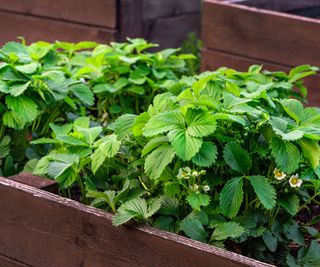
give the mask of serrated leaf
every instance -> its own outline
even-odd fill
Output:
[[[102,131],[102,127],[98,126],[96,127],[94,127],[87,129],[79,127],[77,127],[77,131],[81,133],[84,137],[86,141],[87,144],[92,145],[93,143]]]
[[[299,199],[297,195],[288,193],[289,194],[283,194],[279,197],[278,201],[279,205],[285,209],[289,214],[293,216],[298,212],[299,208]]]
[[[273,157],[274,156],[277,166],[283,171],[290,174],[297,170],[299,166],[300,158],[300,153],[296,146],[288,141],[284,141],[278,138],[273,138],[271,141],[270,146]]]
[[[161,137],[156,137],[150,140],[145,146],[142,151],[142,154],[140,155],[144,156],[149,153],[153,150],[159,146],[164,144],[168,144],[169,140],[168,137],[164,136],[159,136]]]
[[[158,179],[166,167],[170,164],[173,159],[175,155],[174,149],[169,145],[167,144],[163,144],[152,151],[146,158],[144,167],[147,175],[152,179]]]
[[[281,102],[282,105],[287,114],[292,118],[298,123],[301,121],[301,117],[303,113],[303,106],[301,102],[295,99],[283,99]]]
[[[306,139],[305,137],[298,142],[303,152],[304,157],[306,158],[312,168],[314,168],[314,169],[318,167],[320,162],[320,147],[318,141]]]
[[[210,239],[211,240],[224,240],[228,238],[235,238],[240,236],[244,233],[245,229],[237,223],[235,222],[224,222],[226,223],[222,223],[218,224],[213,233]]]
[[[191,159],[193,163],[201,167],[209,167],[213,164],[214,164],[217,158],[217,153],[218,153],[216,145],[212,142],[206,141],[204,141],[198,153]]]
[[[73,136],[62,134],[56,136],[56,139],[66,144],[78,146],[88,146],[88,144],[80,139]]]
[[[115,134],[119,137],[120,140],[124,139],[131,131],[134,124],[134,122],[137,116],[132,114],[125,114],[116,119],[114,126],[114,130]]]
[[[271,209],[275,206],[276,202],[276,192],[274,188],[265,176],[248,176],[251,185],[253,186],[254,190],[263,206],[267,209]]]
[[[191,193],[193,194],[188,195],[186,199],[189,204],[192,208],[192,209],[197,210],[201,210],[199,209],[203,206],[208,206],[210,202],[210,198],[208,195],[200,193]]]
[[[25,123],[17,114],[12,111],[8,111],[3,114],[3,123],[4,125],[17,130],[21,130],[24,128],[25,124]]]
[[[181,230],[189,237],[195,240],[203,242],[207,242],[207,234],[203,226],[199,220],[191,218],[187,218],[183,219],[180,225]]]
[[[115,156],[119,150],[120,149],[121,141],[118,141],[116,136],[114,135],[109,135],[98,141],[99,142],[99,146],[92,155],[91,158],[92,158],[92,162],[91,167],[94,174],[96,173],[96,172],[107,158],[111,158]]]
[[[26,91],[30,84],[32,82],[30,81],[26,83],[21,83],[13,84],[10,88],[10,94],[15,97],[19,96],[20,95]]]
[[[72,130],[73,126],[72,124],[66,124],[59,126],[61,125],[55,125],[57,124],[50,123],[49,126],[53,131],[56,135],[62,134],[66,134],[66,135]]]
[[[231,218],[232,218],[236,216],[239,210],[243,200],[243,178],[241,177],[236,177],[226,182],[220,194],[220,207],[223,215],[227,216]]]
[[[245,173],[251,166],[251,159],[249,155],[238,143],[234,142],[225,145],[223,152],[223,156],[226,163],[234,170],[241,173]]]
[[[184,124],[184,119],[181,113],[176,111],[171,111],[169,112],[161,113],[156,115],[152,117],[151,118],[142,130],[143,131],[143,135],[149,137],[162,133],[182,128]]]
[[[34,101],[26,96],[22,95],[21,95],[17,97],[10,96],[6,96],[6,103],[9,109],[11,109],[15,116],[19,117],[18,118],[26,123],[31,122],[36,118],[38,114],[38,110],[37,106]]]
[[[185,161],[187,161],[193,158],[199,151],[203,143],[203,142],[202,138],[193,137],[188,134],[184,129],[177,129],[169,132],[168,135],[169,140],[174,150],[178,157]]]
[[[3,137],[0,143],[0,159],[3,158],[4,158],[9,155],[10,151],[10,147],[11,137],[7,135]]]
[[[277,249],[278,241],[277,237],[276,237],[268,230],[267,230],[263,233],[262,238],[263,240],[266,245],[271,252],[275,252]]]
[[[144,135],[142,130],[146,124],[149,120],[150,119],[150,115],[146,112],[144,112],[140,114],[135,118],[134,123],[132,128],[132,132],[135,137]]]
[[[79,98],[80,101],[86,105],[91,106],[94,104],[94,96],[92,92],[89,88],[89,87],[84,84],[81,83],[73,85],[69,88],[77,98]]]
[[[202,137],[207,136],[215,131],[216,127],[216,121],[214,116],[202,110],[188,109],[186,114],[187,132],[190,136],[197,137]]]
[[[36,62],[33,62],[31,63],[19,66],[14,67],[18,70],[18,71],[23,73],[26,74],[31,74],[36,72],[40,65],[40,64]]]

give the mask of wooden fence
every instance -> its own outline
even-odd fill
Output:
[[[148,39],[149,41],[158,43],[163,47],[177,47],[185,40],[189,32],[194,32],[199,35],[201,16],[201,4],[199,0],[92,0],[89,1],[85,0],[15,0],[9,3],[5,0],[0,0],[0,44],[10,41],[15,40],[17,36],[24,36],[28,42],[39,41],[37,40],[53,41],[57,40],[74,42],[86,40],[90,40],[105,43],[113,41],[122,41],[129,37],[140,37]]]

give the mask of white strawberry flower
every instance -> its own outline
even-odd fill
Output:
[[[275,168],[273,174],[274,172],[274,177],[278,180],[283,180],[286,176],[286,174],[284,172],[277,168]]]
[[[289,183],[291,187],[299,187],[301,186],[303,181],[300,179],[299,178],[298,174],[294,174],[296,175],[292,175],[289,180]]]

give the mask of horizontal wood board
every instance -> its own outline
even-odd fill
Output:
[[[179,236],[144,226],[123,226],[115,228],[111,223],[112,215],[104,212],[29,186],[5,179],[0,177],[0,234],[1,238],[0,247],[0,254],[6,257],[25,264],[24,265],[53,267],[60,266],[68,267],[81,266],[161,266],[214,266],[218,267],[261,266],[272,266],[227,251]]]
[[[293,15],[234,4],[226,2],[211,0],[204,0],[202,32],[204,47],[210,49],[232,54],[269,62],[276,64],[291,66],[295,66],[305,64],[320,65],[320,20],[307,18]]]
[[[117,11],[116,0],[89,0],[91,1],[82,0],[16,0],[9,2],[5,0],[0,0],[0,10],[10,11],[27,15],[32,15],[74,22],[78,22],[84,24],[101,26],[109,28],[116,28],[116,23]]]
[[[235,69],[239,71],[248,71],[249,66],[257,64],[259,65],[263,65],[265,69],[272,71],[282,71],[289,72],[291,68],[290,66],[287,66],[250,58],[214,50],[203,49],[202,54],[202,71],[209,70],[215,70],[223,66]],[[320,106],[320,75],[315,75],[317,76],[312,76],[306,79],[304,83],[308,89],[308,105],[313,106]]]
[[[29,43],[41,40],[46,41],[53,42],[57,40],[70,42],[89,41],[95,41],[103,43],[107,43],[115,40],[115,30],[109,30],[105,28],[99,27],[87,26],[79,24],[34,17],[26,15],[14,14],[0,11],[0,23],[1,27],[0,36],[0,44],[3,44],[9,41],[17,41],[17,36],[21,36],[25,37],[28,43]]]

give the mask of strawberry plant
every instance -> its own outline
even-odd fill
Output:
[[[63,190],[68,190],[78,184],[82,192],[82,198],[85,202],[92,201],[91,205],[115,212],[114,225],[120,225],[132,219],[153,225],[161,229],[183,234],[193,239],[240,252],[245,255],[281,266],[316,266],[319,262],[319,230],[315,225],[320,221],[317,216],[307,221],[298,219],[301,214],[319,203],[320,187],[319,161],[320,157],[320,108],[303,106],[307,92],[301,79],[313,74],[319,69],[305,65],[293,69],[290,73],[262,71],[260,66],[252,66],[246,73],[224,68],[191,77],[182,77],[179,81],[167,83],[165,92],[156,96],[147,110],[137,115],[125,114],[116,119],[107,129],[96,126],[90,129],[88,119],[79,119],[72,125],[60,126],[50,125],[54,132],[52,138],[33,141],[34,144],[51,143],[52,147],[50,154],[37,162],[34,172],[57,179]]]

